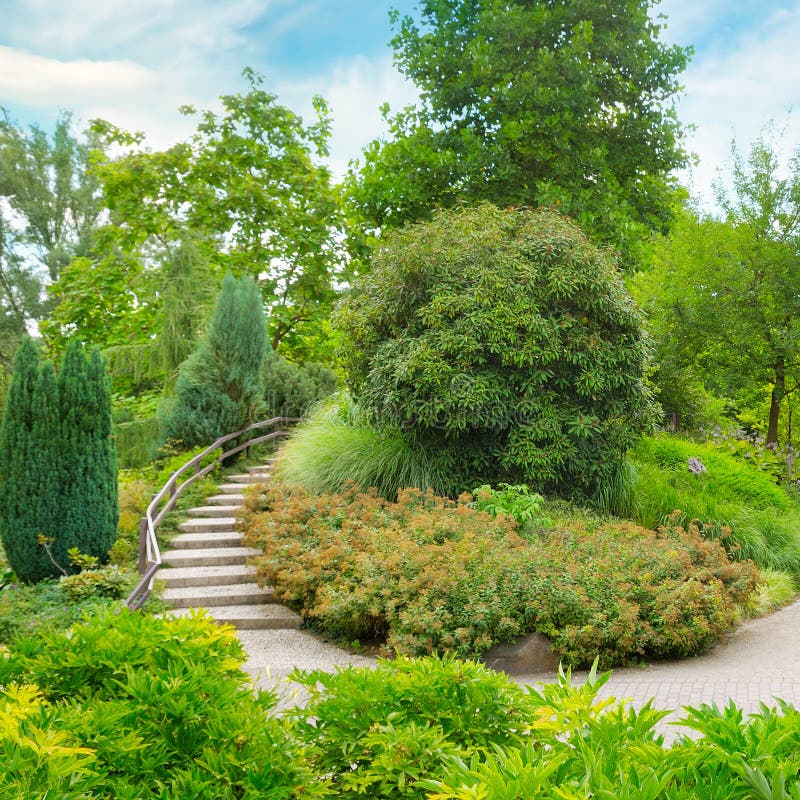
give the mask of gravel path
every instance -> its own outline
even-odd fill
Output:
[[[656,663],[637,668],[617,669],[601,692],[602,696],[629,698],[637,708],[653,698],[655,707],[674,711],[659,727],[668,741],[676,736],[679,729],[669,723],[680,717],[682,706],[714,702],[721,706],[732,699],[747,713],[757,711],[760,702],[771,704],[778,697],[800,707],[800,600],[769,617],[748,623],[702,656],[686,660]],[[285,679],[294,667],[330,670],[349,664],[364,666],[374,664],[374,658],[350,654],[305,631],[240,631],[239,636],[250,656],[245,668],[258,685],[277,688],[281,708],[303,701],[296,688]],[[553,673],[516,676],[514,680],[527,685],[556,680]],[[574,673],[576,682],[585,679],[586,673]]]

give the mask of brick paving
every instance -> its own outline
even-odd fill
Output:
[[[714,703],[721,707],[733,699],[746,715],[758,711],[760,703],[775,705],[775,698],[780,698],[800,708],[800,600],[766,618],[749,622],[701,656],[683,660],[650,664],[640,667],[613,670],[609,681],[600,692],[600,696],[629,699],[635,708],[640,708],[652,698],[654,707],[673,712],[658,726],[667,741],[672,741],[679,732],[689,732],[672,724],[681,717],[683,707]],[[554,674],[518,676],[514,679],[524,684],[555,680]],[[575,683],[584,680],[586,673],[577,672],[572,676]]]
[[[800,708],[800,600],[769,617],[747,623],[704,655],[684,660],[651,664],[640,667],[614,670],[609,681],[601,691],[601,696],[629,699],[637,709],[652,699],[654,707],[674,712],[658,726],[667,742],[672,741],[682,729],[670,724],[681,717],[683,706],[713,703],[723,707],[731,698],[746,714],[757,711],[761,702],[774,706],[774,698],[781,698]],[[278,686],[282,707],[298,702],[294,687],[283,680],[293,667],[316,668],[330,670],[349,664],[368,665],[375,662],[364,656],[354,656],[301,631],[287,632],[242,632],[241,636],[249,657],[246,669],[260,685]],[[556,680],[555,674],[533,674],[514,677],[522,685]],[[577,672],[572,676],[575,682],[585,680],[586,673]]]

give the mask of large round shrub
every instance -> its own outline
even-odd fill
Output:
[[[452,479],[452,492],[483,482],[526,482],[549,491],[593,493],[617,471],[623,454],[654,423],[656,406],[643,382],[647,351],[639,313],[624,286],[612,252],[595,246],[574,223],[550,210],[501,209],[485,204],[439,213],[431,222],[414,225],[388,236],[375,252],[372,271],[357,284],[339,309],[337,324],[347,336],[341,355],[353,395],[376,423],[399,424],[419,446],[431,449]]]

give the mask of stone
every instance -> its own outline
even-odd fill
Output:
[[[553,653],[550,641],[544,635],[534,632],[518,639],[514,642],[495,645],[484,654],[483,661],[491,669],[504,672],[510,676],[519,675],[549,673],[557,671],[559,664],[559,657]]]

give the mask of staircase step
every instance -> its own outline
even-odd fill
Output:
[[[255,575],[255,568],[249,565],[243,564],[208,566],[204,564],[200,566],[173,567],[161,570],[158,574],[159,579],[169,588],[243,584],[252,582]]]
[[[245,484],[239,483],[223,483],[223,484],[218,485],[218,490],[224,494],[242,494],[246,488],[247,488]]]
[[[270,587],[262,588],[256,583],[252,583],[203,586],[197,587],[182,587],[168,588],[163,591],[162,598],[176,608],[209,608],[217,606],[242,605],[260,605],[274,602],[274,592]]]
[[[238,505],[206,505],[188,509],[186,513],[193,517],[216,518],[235,518],[235,513],[241,507]]]
[[[303,621],[300,615],[279,604],[263,605],[218,606],[208,609],[213,618],[221,624],[229,624],[241,630],[292,629],[298,629]],[[187,616],[191,613],[190,609],[183,608],[166,612],[168,616]]]
[[[204,532],[179,534],[171,539],[170,547],[176,550],[233,547],[240,547],[242,543],[241,534],[234,531],[208,531]]]
[[[206,498],[206,503],[211,504],[224,506],[235,505],[236,508],[243,506],[245,499],[245,495],[241,493],[230,493],[216,495]]]
[[[229,482],[247,485],[257,484],[265,482],[265,478],[263,475],[259,475],[248,473],[244,473],[238,474],[227,475],[226,477]]]
[[[271,474],[272,468],[269,464],[264,466],[253,466],[247,467],[247,470],[251,475],[268,476]]]
[[[178,525],[179,530],[185,533],[216,532],[232,532],[236,530],[236,519],[232,516],[228,516],[210,519],[197,518],[188,520]]]
[[[162,554],[162,560],[166,566],[178,568],[187,567],[234,565],[244,565],[249,557],[260,555],[261,551],[252,548],[236,546],[218,547],[192,548],[168,551]],[[159,572],[159,579],[163,573]]]

